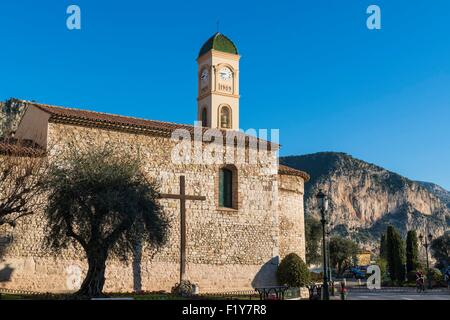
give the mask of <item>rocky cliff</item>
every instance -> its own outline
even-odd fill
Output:
[[[447,230],[450,222],[449,195],[448,191],[434,184],[413,181],[375,165],[354,158],[349,155],[342,153],[323,152],[304,156],[293,156],[281,158],[280,163],[308,172],[311,176],[311,181],[305,185],[305,214],[316,217],[320,217],[315,196],[319,189],[323,189],[330,197],[330,217],[332,232],[345,236],[349,236],[368,249],[374,249],[378,244],[378,240],[389,224],[395,225],[404,235],[407,230],[414,229],[422,233],[428,223],[430,231],[437,236]]]
[[[17,99],[12,98],[4,102],[0,102],[0,137],[4,137],[8,136],[15,131],[25,109],[25,107],[22,101]]]

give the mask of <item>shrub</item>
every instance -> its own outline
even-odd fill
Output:
[[[323,280],[323,272],[318,273],[314,272],[310,272],[310,274],[309,278],[310,282],[322,282]]]
[[[186,296],[192,296],[194,293],[194,286],[191,282],[187,280],[184,280],[180,282],[182,283],[178,283],[172,288],[171,293],[177,295],[185,297]]]
[[[417,271],[416,270],[412,270],[407,273],[407,279],[409,283],[415,283],[417,277],[416,276]]]
[[[310,274],[308,269],[305,263],[298,255],[294,253],[289,253],[281,262],[278,268],[277,272],[277,276],[279,283],[293,287],[302,287],[307,285],[310,281]]]
[[[440,270],[436,268],[430,268],[428,272],[427,271],[427,276],[431,276],[432,282],[435,286],[445,286],[444,276]]]

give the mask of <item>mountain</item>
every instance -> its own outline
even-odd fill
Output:
[[[415,181],[424,187],[430,192],[437,196],[442,202],[446,204],[449,209],[450,207],[450,192],[438,185],[433,183],[420,181]]]
[[[0,102],[0,137],[4,137],[8,136],[15,131],[18,125],[22,115],[25,110],[24,103],[20,100],[12,98],[4,102]]]
[[[372,250],[378,246],[380,236],[386,229],[389,224],[395,225],[405,237],[407,230],[415,229],[422,234],[427,227],[436,236],[442,235],[448,229],[450,222],[449,192],[434,184],[414,181],[378,166],[355,158],[345,153],[322,152],[308,155],[282,157],[279,163],[310,173],[311,180],[305,184],[305,214],[318,218],[320,214],[315,196],[320,188],[329,195],[330,199],[329,219],[332,233],[344,236],[349,236],[363,247]]]

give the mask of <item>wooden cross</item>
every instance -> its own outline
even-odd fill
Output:
[[[185,280],[186,258],[186,200],[194,200],[205,201],[207,197],[203,196],[196,196],[186,195],[185,186],[185,176],[180,176],[180,194],[161,194],[160,196],[161,198],[172,199],[180,200],[180,234],[181,232],[180,239],[180,283]]]

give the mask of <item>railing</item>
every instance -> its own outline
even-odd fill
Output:
[[[197,297],[201,299],[222,299],[231,300],[242,299],[255,300],[259,299],[258,293],[253,290],[245,290],[243,291],[230,291],[224,292],[208,293],[198,294],[193,297]]]

